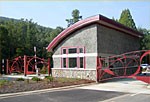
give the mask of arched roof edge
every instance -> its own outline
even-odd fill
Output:
[[[142,34],[137,31],[123,25],[119,23],[108,18],[101,15],[97,15],[95,16],[89,17],[85,19],[81,20],[77,22],[71,26],[67,28],[63,31],[57,36],[56,36],[48,46],[46,49],[49,51],[53,51],[53,48],[58,45],[60,41],[61,43],[61,39],[62,41],[65,37],[69,36],[69,34],[76,30],[81,28],[87,25],[92,24],[97,22],[98,23],[103,25],[110,26],[112,28],[117,29],[124,32],[129,34],[133,36],[140,37],[141,37],[144,35]]]

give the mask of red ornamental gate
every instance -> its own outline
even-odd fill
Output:
[[[6,74],[17,73],[15,72],[20,73],[24,73],[24,75],[33,74],[37,73],[36,72],[36,67],[35,67],[36,65],[38,69],[39,67],[39,69],[44,66],[47,68],[49,76],[51,72],[50,71],[50,59],[46,60],[38,57],[32,56],[26,56],[26,55],[22,57],[21,56],[14,58],[16,59],[11,60],[7,60],[7,65],[5,66],[7,66],[6,70]]]
[[[143,69],[141,68],[141,64],[146,63],[150,64],[150,50],[142,50],[140,51],[135,51],[118,55],[105,58],[97,58],[97,80],[98,82],[115,78],[133,78],[139,80],[141,80],[147,83],[150,83],[150,75],[145,75],[141,73],[143,73]]]

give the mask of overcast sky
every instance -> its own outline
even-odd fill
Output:
[[[58,26],[67,27],[67,23],[64,19],[71,18],[71,13],[74,9],[78,9],[83,17],[83,19],[94,15],[101,14],[109,18],[115,17],[117,19],[119,18],[122,11],[123,10],[128,8],[130,11],[135,22],[137,27],[141,27],[145,28],[150,29],[150,2],[148,1],[136,1],[132,2],[128,1],[124,2],[102,1],[87,1],[85,0],[81,2],[77,1],[71,1],[73,2],[65,1],[58,2],[54,1],[44,1],[40,0],[42,1],[24,1],[20,2],[16,1],[11,2],[9,1],[0,1],[0,16],[8,17],[13,18],[19,19],[23,18],[28,19],[33,19],[34,22],[36,22],[41,25],[54,28]]]

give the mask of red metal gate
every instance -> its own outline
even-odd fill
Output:
[[[142,63],[146,63],[150,64],[150,60],[149,60],[150,58],[149,53],[150,55],[150,50],[142,50],[140,51],[135,51],[118,55],[105,58],[97,58],[97,80],[98,82],[111,79],[116,78],[132,78],[136,79],[141,80],[147,83],[150,83],[150,76],[142,75],[142,70],[141,65]]]
[[[6,74],[17,73],[15,72],[20,73],[24,73],[24,75],[33,74],[37,73],[36,72],[35,65],[38,66],[44,65],[46,66],[48,70],[48,74],[50,74],[50,59],[46,60],[45,59],[33,56],[25,56],[27,55],[23,56],[23,57],[21,56],[17,57],[12,60],[7,60],[6,70]]]

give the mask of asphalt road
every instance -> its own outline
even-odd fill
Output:
[[[126,80],[121,79],[123,80],[109,82],[105,83],[96,84],[92,84],[87,86],[74,87],[68,88],[61,88],[49,90],[45,91],[46,90],[31,92],[33,93],[29,92],[25,93],[15,94],[13,96],[9,95],[7,96],[6,94],[5,96],[1,95],[0,96],[0,102],[150,102],[150,89],[145,87],[147,87],[147,84],[140,81],[132,80],[124,79]]]
[[[0,97],[0,102],[150,102],[150,94],[131,93],[126,93],[118,92],[108,91],[94,90],[82,89],[75,88],[71,89],[66,89],[54,91],[43,93],[30,93],[23,95],[24,94],[17,96]]]
[[[109,99],[102,101],[104,102],[150,102],[150,95],[148,94],[127,94],[117,97],[116,97]]]
[[[0,102],[98,102],[103,101],[107,99],[113,98],[121,95],[124,95],[125,93],[118,92],[106,91],[93,90],[83,89],[71,89],[67,90],[57,91],[44,93],[34,94],[24,95],[20,96],[16,96],[10,97],[0,98]]]

